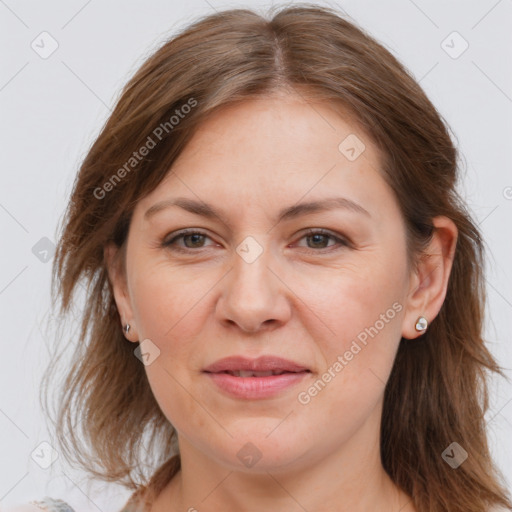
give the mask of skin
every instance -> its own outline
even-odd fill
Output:
[[[151,511],[262,511],[415,511],[410,499],[394,485],[381,466],[379,447],[379,433],[384,390],[401,337],[412,339],[422,335],[414,329],[420,314],[433,321],[444,301],[458,231],[452,221],[442,216],[434,219],[436,230],[427,257],[415,271],[407,268],[404,221],[391,190],[379,173],[379,152],[365,132],[324,104],[306,101],[301,97],[283,93],[225,108],[203,123],[161,184],[136,205],[128,235],[125,264],[115,264],[116,246],[104,249],[121,321],[132,326],[126,337],[133,342],[149,339],[161,350],[159,356],[145,368],[155,399],[178,433],[182,467],[158,498]],[[254,358],[267,353],[291,359],[311,369],[302,382],[271,398],[257,401],[233,398],[218,390],[201,370],[218,359],[236,354]],[[374,324],[395,303],[402,307],[307,405],[299,402],[297,395],[308,388],[349,349],[358,334]],[[366,208],[370,217],[344,208],[314,213],[276,223],[275,217],[281,208],[302,202],[335,196],[344,196]],[[208,202],[221,211],[227,223],[197,215],[173,205],[146,220],[143,215],[155,202],[183,196]],[[367,148],[352,162],[337,147],[350,134],[356,134]],[[255,239],[264,252],[249,264],[235,250],[248,235]],[[248,441],[257,447],[262,459],[247,468],[236,455]],[[182,228],[198,228],[208,236],[181,238],[168,247],[161,244]],[[307,236],[306,228],[324,229],[349,242],[343,246],[335,238]]]

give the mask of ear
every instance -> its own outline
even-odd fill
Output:
[[[111,241],[104,246],[104,259],[106,263],[109,280],[112,286],[115,301],[122,323],[121,328],[125,337],[130,341],[135,342],[139,341],[127,285],[126,273],[123,250]],[[127,334],[124,328],[127,323],[131,326]]]
[[[415,327],[418,317],[424,316],[429,324],[438,315],[445,298],[457,241],[458,229],[452,220],[444,216],[437,216],[433,220],[434,229],[431,242],[411,276],[409,291],[406,301],[407,305],[402,327],[402,338],[413,339],[425,332],[417,331]]]

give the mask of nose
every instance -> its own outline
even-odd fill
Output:
[[[223,281],[223,288],[216,307],[217,318],[228,327],[236,326],[241,330],[248,333],[253,333],[262,330],[273,330],[285,324],[291,316],[290,290],[279,275],[277,263],[272,261],[268,251],[264,251],[255,261],[246,260],[235,252],[233,259],[233,268]]]

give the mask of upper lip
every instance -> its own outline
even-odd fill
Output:
[[[283,371],[294,372],[309,371],[308,368],[298,363],[276,356],[267,355],[254,359],[247,358],[243,356],[232,356],[221,359],[206,367],[203,371],[211,373],[217,373],[225,371],[235,371],[239,370],[248,371]]]

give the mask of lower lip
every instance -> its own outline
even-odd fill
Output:
[[[288,373],[277,375],[262,377],[238,377],[225,373],[206,373],[221,390],[237,398],[248,399],[262,399],[272,397],[276,395],[281,391],[298,383],[310,372],[305,372]]]

